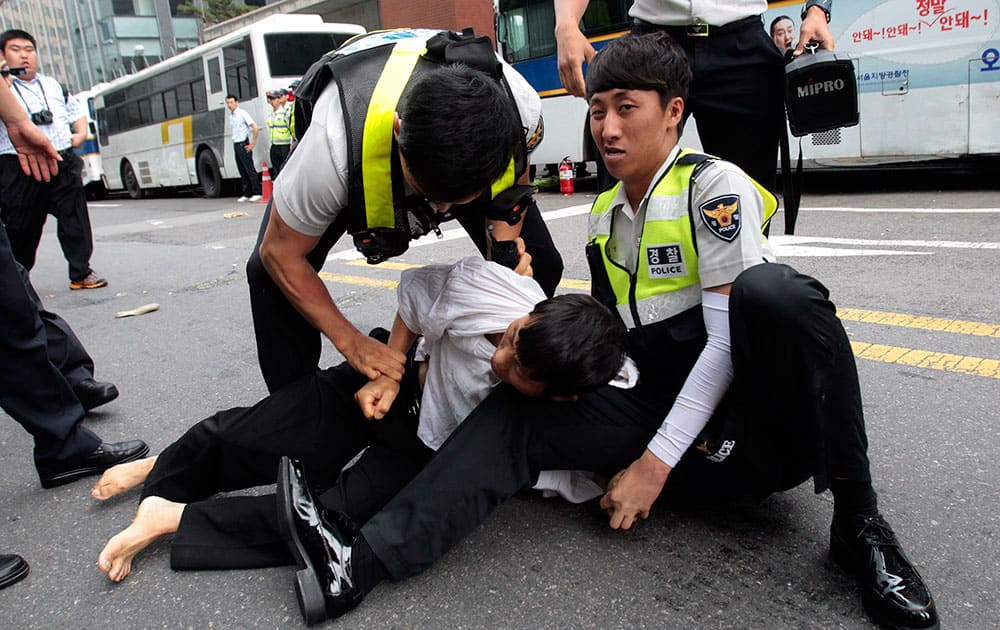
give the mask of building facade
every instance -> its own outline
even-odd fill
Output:
[[[37,46],[41,72],[62,82],[74,91],[81,88],[76,75],[76,52],[68,41],[68,27],[63,0],[0,0],[0,31],[11,29],[25,30],[35,38]]]
[[[76,52],[75,67],[80,89],[125,75],[200,44],[200,18],[177,15],[178,0],[64,0],[68,29],[68,37]]]
[[[42,72],[63,81],[74,93],[123,76],[274,13],[317,13],[327,22],[357,23],[369,30],[402,27],[436,27],[458,29],[472,25],[477,33],[493,35],[493,0],[269,0],[242,0],[246,5],[259,6],[256,10],[218,25],[204,27],[200,16],[178,16],[177,9],[182,0],[0,0],[0,29],[19,28],[30,32],[37,40]],[[197,7],[203,0],[191,0]]]

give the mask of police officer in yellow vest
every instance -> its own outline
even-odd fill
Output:
[[[591,214],[588,253],[594,295],[617,312],[628,331],[629,353],[639,366],[639,381],[631,390],[607,386],[571,402],[532,401],[501,385],[466,419],[420,473],[355,534],[331,533],[351,550],[343,560],[349,585],[326,603],[356,602],[384,578],[400,579],[422,571],[482,522],[500,502],[534,483],[540,471],[549,469],[592,470],[611,478],[600,506],[609,514],[611,527],[626,529],[647,516],[655,500],[718,503],[741,497],[758,499],[813,479],[816,492],[831,488],[834,499],[830,544],[831,555],[858,581],[866,613],[878,624],[892,628],[938,628],[938,617],[932,597],[879,510],[871,479],[858,377],[849,341],[823,284],[777,262],[762,232],[776,205],[775,199],[733,164],[677,148],[691,73],[683,50],[664,32],[630,34],[608,44],[588,66],[587,86],[592,136],[610,172],[622,182],[598,197]]]
[[[287,101],[288,90],[278,88],[267,93],[267,98],[273,109],[266,119],[266,123],[269,129],[270,145],[269,151],[271,175],[272,181],[276,178],[289,154],[292,145],[293,129],[292,106]]]
[[[861,399],[851,346],[821,283],[775,262],[762,231],[777,205],[769,193],[734,166],[676,147],[690,74],[679,46],[663,33],[624,38],[598,55],[588,70],[587,87],[593,137],[611,173],[623,181],[599,197],[592,210],[588,251],[595,289],[623,318],[633,340],[630,352],[640,365],[641,378],[658,379],[665,361],[682,361],[689,370],[670,409],[643,453],[612,479],[600,506],[610,514],[612,527],[628,529],[638,518],[645,518],[660,493],[724,497],[734,489],[757,496],[788,489],[812,477],[817,492],[830,488],[835,496],[830,545],[832,555],[858,582],[869,617],[883,627],[930,628],[938,625],[934,602],[923,580],[903,554],[893,531],[879,513],[870,475]],[[707,339],[693,364],[668,352],[672,340],[682,340],[693,323],[702,323]]]
[[[247,266],[259,361],[270,392],[316,369],[321,349],[320,332],[333,342],[352,367],[371,378],[383,373],[397,379],[402,376],[404,356],[362,333],[341,314],[318,274],[331,248],[346,231],[371,264],[402,253],[411,239],[435,229],[442,219],[456,218],[484,255],[496,261],[505,252],[507,265],[532,275],[550,296],[561,278],[562,262],[528,188],[527,155],[542,138],[541,101],[528,82],[496,55],[488,38],[428,29],[403,29],[373,33],[356,38],[315,63],[296,88],[296,126],[299,139],[274,185],[272,200],[263,220],[258,242]]]

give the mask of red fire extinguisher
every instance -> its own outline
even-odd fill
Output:
[[[574,193],[574,166],[568,155],[561,162],[558,169],[559,173],[560,192],[564,195],[570,195]]]

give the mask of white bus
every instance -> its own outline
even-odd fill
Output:
[[[860,125],[802,137],[803,156],[811,166],[844,166],[1000,155],[1000,9],[1000,0],[836,0],[830,25],[838,52],[846,53],[853,60],[858,78]],[[552,2],[548,0],[497,0],[497,37],[500,48],[542,96],[546,136],[532,155],[533,163],[552,165],[568,155],[574,162],[593,161],[598,157],[587,128],[585,101],[567,95],[560,85],[557,68]],[[585,33],[597,49],[628,31],[627,10],[632,0],[591,0],[582,21]],[[773,20],[782,14],[793,19],[797,38],[802,0],[770,1],[762,26],[768,30]],[[682,144],[697,147],[696,117],[686,129]]]
[[[103,197],[106,191],[103,174],[103,167],[99,144],[97,138],[97,133],[93,90],[86,90],[73,95],[84,109],[87,125],[88,135],[83,145],[74,150],[80,156],[83,163],[82,178],[88,198],[99,199]]]
[[[314,61],[365,29],[359,25],[326,23],[317,15],[277,14],[179,54],[129,76],[93,88],[100,147],[106,185],[109,190],[125,189],[134,200],[155,189],[198,185],[206,197],[219,197],[225,180],[239,179],[227,122],[226,96],[233,93],[261,128],[253,159],[258,168],[268,157],[269,144],[265,118],[271,109],[266,100],[267,91],[286,87],[300,77]]]

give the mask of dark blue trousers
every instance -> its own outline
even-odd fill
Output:
[[[46,311],[30,283],[27,272],[14,258],[5,228],[0,225],[0,407],[32,435],[35,442],[34,456],[36,467],[41,473],[48,467],[58,467],[60,462],[90,453],[101,444],[101,439],[82,425],[85,412],[72,390],[72,385],[93,375],[93,362],[67,323],[56,314]]]

